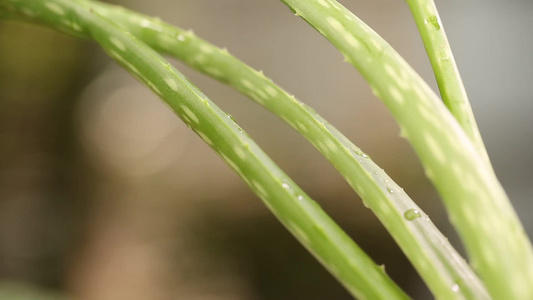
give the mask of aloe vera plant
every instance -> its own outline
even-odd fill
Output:
[[[491,167],[433,1],[408,1],[431,59],[445,106],[438,97],[395,51],[369,27],[338,3],[330,0],[283,0],[289,7],[334,44],[361,73],[388,107],[402,128],[402,135],[410,141],[422,161],[427,175],[441,194],[451,219],[466,246],[473,271],[435,227],[424,212],[369,157],[314,111],[273,83],[261,72],[257,72],[221,49],[197,37],[193,33],[134,12],[92,1],[39,0],[1,0],[0,17],[39,23],[70,34],[95,40],[111,57],[163,99],[191,129],[195,131],[248,185],[288,229],[354,296],[363,299],[404,299],[409,298],[291,179],[278,168],[241,128],[154,50],[175,56],[196,69],[230,85],[274,113],[305,137],[332,163],[380,220],[413,264],[437,299],[526,299],[533,296],[533,257],[530,243]]]

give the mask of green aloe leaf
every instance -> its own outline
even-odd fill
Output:
[[[59,30],[94,39],[115,60],[163,99],[191,129],[195,131],[246,183],[287,228],[348,290],[351,294],[360,299],[410,299],[385,273],[384,270],[375,264],[327,215],[316,202],[312,200],[283,172],[272,161],[251,139],[241,128],[193,85],[178,71],[150,48],[104,18],[83,2],[72,0],[19,0],[15,1],[1,0],[0,11],[22,15],[29,20],[35,21]]]
[[[284,120],[311,142],[341,173],[362,198],[364,202],[379,218],[421,275],[437,298],[448,299],[488,299],[486,290],[469,267],[431,222],[418,206],[364,153],[333,127],[309,108],[279,87],[261,73],[254,70],[222,49],[218,48],[189,32],[147,16],[135,13],[122,8],[91,1],[92,6],[101,14],[121,26],[156,50],[173,55],[198,70],[232,86],[265,107]]]
[[[418,28],[432,66],[442,99],[452,114],[457,120],[474,145],[480,155],[490,164],[490,161],[487,153],[480,133],[457,66],[437,9],[433,0],[406,0],[409,6]]]
[[[442,196],[452,224],[457,230],[465,246],[472,265],[485,283],[492,297],[496,299],[533,299],[533,251],[529,240],[507,196],[489,164],[479,153],[454,117],[438,97],[420,77],[386,41],[348,10],[334,0],[281,0],[339,49],[347,61],[357,68],[371,86],[377,96],[382,99],[400,126],[402,135],[410,142],[421,160],[427,175]]]

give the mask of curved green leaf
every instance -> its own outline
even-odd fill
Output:
[[[533,251],[529,240],[510,202],[490,166],[481,156],[453,116],[431,89],[391,46],[369,27],[335,0],[281,0],[339,49],[347,61],[357,68],[371,86],[377,96],[382,99],[401,127],[401,135],[409,141],[422,161],[426,174],[436,187],[443,199],[452,223],[457,230],[466,248],[473,267],[480,275],[493,297],[497,299],[533,299]]]
[[[133,75],[148,86],[166,102],[188,126],[198,134],[247,184],[264,202],[287,228],[352,294],[360,299],[409,299],[406,295],[394,284],[381,268],[374,263],[324,212],[317,203],[312,200],[284,173],[267,156],[242,130],[239,126],[194,86],[186,78],[151,49],[97,14],[91,7],[87,7],[75,0],[22,0],[18,1],[0,2],[0,9],[7,11],[14,10],[53,28],[68,32],[75,31],[77,35],[85,35],[97,41],[107,53]]]
[[[124,28],[156,50],[173,55],[198,70],[232,86],[268,109],[285,121],[312,143],[339,171],[362,198],[366,206],[374,212],[400,246],[437,298],[448,299],[488,299],[486,290],[469,267],[431,222],[418,206],[365,154],[332,126],[310,109],[280,88],[260,72],[254,70],[222,49],[218,48],[189,32],[152,18],[117,7],[90,1],[91,5],[101,14]]]
[[[407,1],[420,33],[433,69],[436,79],[443,101],[453,115],[457,120],[474,145],[478,152],[486,161],[490,166],[490,161],[487,153],[476,122],[462,81],[447,38],[436,7],[433,0],[407,0]]]

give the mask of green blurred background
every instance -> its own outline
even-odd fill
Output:
[[[0,21],[0,299],[198,299],[215,300],[238,299],[350,299],[348,293],[298,244],[229,168],[160,101],[115,64],[94,43],[69,37],[37,26]],[[408,143],[398,137],[399,130],[382,103],[374,98],[367,84],[329,43],[279,1],[251,0],[139,0],[114,2],[195,31],[200,36],[229,51],[266,75],[324,116],[385,169],[432,218],[453,243],[462,250],[434,190],[424,176],[418,161]],[[533,136],[531,82],[533,75],[533,62],[530,49],[533,44],[533,2],[529,0],[491,1],[452,1],[437,2],[486,144],[496,170],[530,235],[533,231],[532,198]],[[422,300],[431,296],[381,225],[329,163],[293,130],[249,100],[225,86],[173,61],[203,92],[234,118],[293,179],[309,193],[411,295]],[[429,83],[436,87],[420,38],[404,1],[382,0],[340,1],[387,39]]]

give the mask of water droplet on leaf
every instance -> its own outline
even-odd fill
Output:
[[[228,114],[225,115],[230,119],[234,121],[234,119],[232,115]]]
[[[410,221],[421,217],[421,213],[417,210],[419,209],[409,209],[404,213],[404,217],[408,220]]]
[[[441,28],[439,20],[437,16],[432,16],[425,20],[425,24],[431,23],[437,30],[441,30],[439,29]]]
[[[452,291],[454,292],[458,292],[459,290],[460,289],[458,284],[454,284],[452,287]]]

